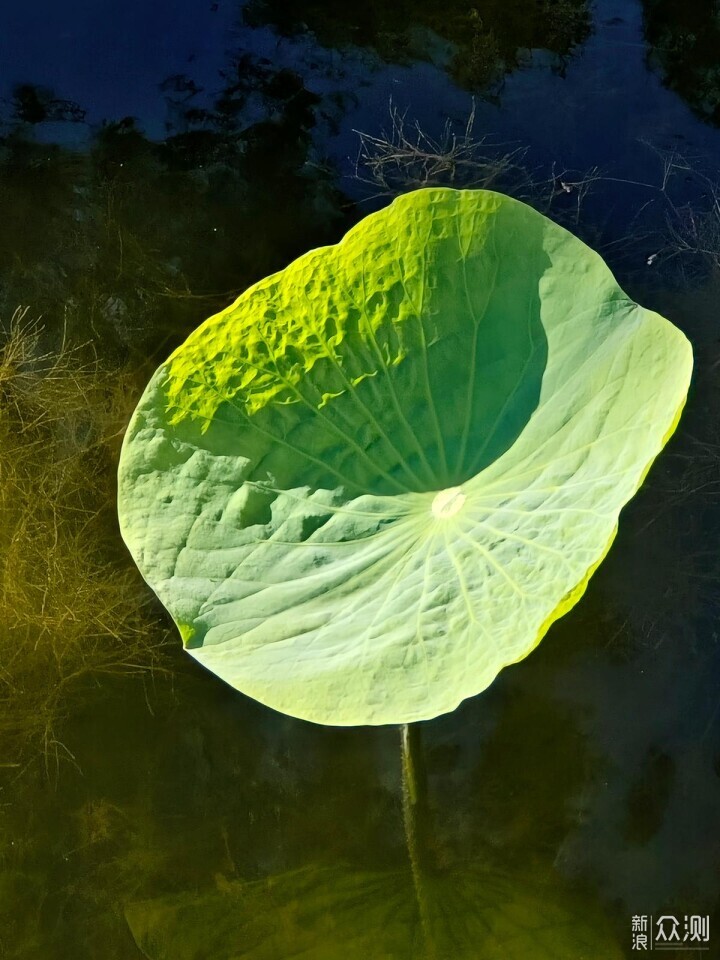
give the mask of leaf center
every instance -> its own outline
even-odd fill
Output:
[[[445,518],[453,516],[460,510],[465,502],[466,498],[460,487],[451,487],[440,491],[434,497],[431,508],[433,515],[437,518]]]

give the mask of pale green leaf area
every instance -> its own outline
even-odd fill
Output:
[[[479,867],[450,870],[425,877],[419,899],[408,872],[360,873],[337,867],[310,867],[246,884],[217,877],[217,888],[130,904],[125,914],[138,947],[149,960],[356,960],[598,960],[619,960],[624,955],[596,907],[535,878],[513,876]]]
[[[125,440],[118,479],[121,531],[142,572],[177,622],[189,653],[243,693],[288,714],[329,725],[403,723],[441,715],[488,686],[501,668],[528,655],[554,621],[575,603],[613,540],[621,508],[633,495],[676,424],[688,390],[693,358],[688,340],[669,321],[627,299],[601,258],[568,232],[519,201],[491,192],[432,188],[405,195],[358,223],[338,245],[314,250],[246,291],[233,305],[204,323],[155,373],[132,419]]]

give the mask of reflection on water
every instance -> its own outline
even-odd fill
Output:
[[[647,39],[650,45],[650,59],[661,67],[666,84],[681,95],[699,115],[715,124],[720,124],[720,60],[718,56],[720,41],[720,20],[716,4],[698,0],[644,0]]]
[[[408,9],[373,4],[350,23],[331,4],[249,4],[235,49],[216,46],[225,73],[211,93],[189,63],[144,95],[172,125],[164,141],[119,112],[100,128],[86,127],[96,108],[68,82],[55,87],[48,67],[12,74],[0,144],[0,315],[7,321],[21,302],[47,325],[34,353],[1,373],[3,439],[15,463],[0,475],[5,530],[19,531],[23,503],[36,511],[23,559],[58,557],[22,576],[4,563],[5,596],[22,581],[24,606],[7,613],[0,678],[3,739],[0,773],[0,956],[4,960],[254,958],[421,957],[497,960],[628,956],[633,913],[710,913],[717,908],[720,817],[718,466],[717,236],[712,179],[720,142],[647,68],[639,2],[599,0],[590,34],[584,4],[553,4],[554,22],[541,3],[478,4],[476,13],[423,2]],[[61,699],[56,736],[67,762],[46,770],[36,736],[21,738],[18,704],[48,704],[59,686],[38,659],[67,617],[80,650],[106,653],[112,630],[86,626],[67,583],[120,583],[128,562],[112,519],[116,432],[155,362],[237,292],[310,247],[337,240],[361,215],[366,187],[354,179],[355,126],[379,136],[387,120],[388,94],[437,139],[448,115],[465,124],[470,100],[441,69],[462,51],[472,67],[474,50],[508,70],[499,105],[478,100],[475,133],[498,132],[497,158],[522,146],[500,182],[599,244],[629,293],[666,313],[693,338],[698,369],[681,429],[622,518],[620,536],[580,605],[555,626],[535,653],[453,714],[422,725],[418,757],[426,767],[426,812],[412,811],[423,867],[412,875],[397,729],[325,729],[275,714],[203,674],[173,643],[149,675],[152,657],[133,661],[145,680],[94,673]],[[647,30],[670,84],[706,116],[713,115],[707,5],[647,3]],[[76,371],[60,405],[56,382],[38,379],[38,357],[58,347],[63,327],[72,342],[92,340],[103,375],[92,382]],[[138,619],[159,640],[158,611],[107,590],[115,632]],[[518,49],[542,46],[569,60],[554,73],[537,50],[519,66]],[[62,545],[89,542],[75,578]],[[73,490],[45,462],[62,447],[65,474]],[[434,30],[434,64],[413,61]],[[11,430],[21,402],[35,433]],[[551,165],[556,156],[581,170],[564,179]],[[93,482],[78,490],[81,465],[93,464]],[[655,132],[661,156],[634,142]],[[87,150],[72,149],[68,128],[82,131]],[[662,183],[669,147],[675,150],[669,182]],[[27,643],[15,643],[21,611]],[[707,157],[688,168],[680,153]],[[350,44],[340,56],[320,43]],[[54,611],[53,634],[39,614]],[[37,37],[38,50],[62,45]]]
[[[323,45],[344,47],[348,45],[371,46],[385,60],[399,63],[437,57],[445,42],[444,60],[452,77],[462,87],[481,92],[519,64],[522,53],[535,48],[544,48],[557,56],[559,64],[590,33],[590,14],[587,0],[515,0],[514,4],[492,0],[473,6],[458,0],[386,3],[374,2],[364,4],[350,20],[335,3],[324,0],[249,0],[243,11],[244,22],[253,26],[270,24],[285,36],[312,30]]]

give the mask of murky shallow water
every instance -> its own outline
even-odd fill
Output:
[[[172,646],[153,681],[91,676],[66,707],[59,769],[30,752],[2,769],[0,957],[205,960],[315,958],[630,958],[633,915],[712,915],[709,957],[720,955],[715,928],[720,877],[720,740],[718,614],[717,279],[703,257],[678,252],[665,222],[688,229],[683,204],[706,210],[720,153],[720,131],[701,122],[649,67],[639,2],[600,0],[593,8],[593,32],[566,57],[533,50],[485,98],[476,91],[475,133],[493,137],[492,156],[522,146],[521,168],[555,194],[551,211],[600,244],[630,294],[667,313],[695,342],[698,371],[681,429],[622,518],[620,535],[581,603],[552,629],[533,656],[503,672],[488,691],[420,729],[415,759],[424,769],[425,799],[409,820],[404,806],[398,729],[327,729],[278,715],[223,686]],[[373,189],[353,178],[358,129],[375,135],[388,126],[388,100],[437,138],[448,116],[463,126],[473,101],[442,69],[452,52],[445,41],[433,40],[439,62],[387,62],[367,48],[324,49],[307,32],[281,38],[270,26],[241,25],[236,7],[223,3],[199,12],[138,5],[47,12],[45,29],[30,28],[24,7],[5,12],[3,81],[54,86],[39,98],[46,120],[20,123],[8,103],[0,155],[6,234],[2,244],[3,313],[23,302],[43,313],[50,334],[66,321],[73,336],[94,339],[98,353],[140,370],[127,402],[143,382],[142,353],[157,360],[233,293],[317,243],[333,242],[374,203],[357,206]],[[579,182],[593,166],[604,173],[577,212],[578,186],[566,193],[552,177],[572,167]],[[101,130],[94,125],[135,113],[156,142],[170,129],[166,147],[153,145],[129,125]],[[87,108],[87,124],[68,123],[64,96]],[[44,148],[55,141],[92,150],[82,158]],[[680,151],[666,191],[660,188],[668,150]],[[188,119],[187,109],[209,109],[222,90],[225,106]],[[118,535],[110,533],[105,549],[125,558]],[[170,74],[186,74],[186,80],[156,89]]]

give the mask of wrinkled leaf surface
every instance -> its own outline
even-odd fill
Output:
[[[553,622],[575,603],[613,540],[621,507],[630,499],[676,424],[688,389],[692,360],[689,342],[671,323],[627,298],[600,257],[565,230],[520,202],[492,192],[431,189],[408,194],[360,222],[338,245],[312,251],[248,290],[234,304],[202,325],[154,375],[128,427],[120,466],[119,505],[122,532],[143,574],[174,617],[189,652],[220,677],[261,702],[295,716],[330,724],[396,723],[432,718],[487,687],[502,667],[529,654]]]

